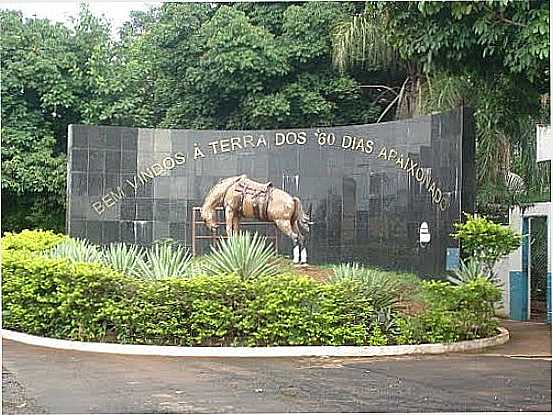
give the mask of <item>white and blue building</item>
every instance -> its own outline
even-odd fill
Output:
[[[513,320],[529,320],[534,317],[532,313],[532,305],[536,303],[535,292],[530,288],[539,282],[540,286],[545,288],[545,303],[541,319],[551,323],[551,293],[553,225],[553,205],[550,198],[548,202],[540,202],[524,207],[514,207],[509,210],[509,226],[515,231],[523,235],[522,244],[518,249],[498,263],[495,270],[497,276],[503,281],[503,307],[502,314]],[[537,126],[537,162],[551,162],[553,154],[553,140],[550,126]],[[538,261],[538,252],[532,252],[535,248],[533,227],[546,226],[546,240],[545,251],[548,271],[539,273],[533,272],[532,261]],[[542,243],[539,255],[539,261],[545,261]],[[532,281],[539,278],[546,281]],[[540,301],[544,294],[540,293]],[[553,182],[553,167],[552,170],[552,184]]]

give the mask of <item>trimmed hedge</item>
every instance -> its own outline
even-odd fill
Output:
[[[31,334],[76,340],[95,341],[119,341],[125,343],[171,345],[319,345],[354,345],[371,344],[371,324],[375,320],[370,306],[354,283],[327,285],[305,277],[282,275],[248,281],[235,276],[196,277],[189,279],[170,278],[155,280],[141,280],[124,276],[102,265],[77,263],[40,257],[32,257],[23,252],[5,252],[3,260],[3,327]]]
[[[110,269],[96,264],[70,263],[69,261],[34,257],[24,250],[14,252],[4,251],[2,265],[3,323],[3,327],[20,331],[30,334],[79,340],[103,340],[110,325],[110,320],[106,312],[110,305],[118,304],[136,289],[136,280],[121,275]]]
[[[444,281],[423,281],[422,291],[425,302],[425,310],[417,316],[412,317],[406,316],[397,320],[399,332],[398,342],[411,344],[449,342],[489,337],[497,334],[498,323],[494,316],[494,304],[501,299],[501,291],[485,277],[478,277],[456,286]]]
[[[148,280],[126,276],[104,265],[73,262],[45,257],[37,254],[63,240],[61,235],[28,231],[17,235],[8,235],[3,242],[2,282],[4,327],[30,334],[74,340],[166,345],[201,346],[342,345],[374,345],[448,342],[494,335],[497,325],[493,317],[493,304],[500,299],[500,291],[484,278],[455,286],[444,282],[426,282],[421,285],[426,307],[418,316],[404,316],[393,310],[375,310],[360,281],[346,278],[329,284],[294,275],[282,275],[245,279],[234,275]]]

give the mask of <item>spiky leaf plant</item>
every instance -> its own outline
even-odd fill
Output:
[[[139,276],[147,278],[182,277],[188,277],[188,273],[191,256],[188,250],[178,245],[174,245],[169,243],[156,244],[145,251],[144,260],[139,261],[138,268],[139,272]]]
[[[260,237],[257,233],[251,234],[248,232],[243,232],[226,239],[221,239],[219,243],[215,248],[211,247],[212,253],[205,259],[204,268],[207,274],[213,275],[222,274],[235,274],[245,279],[263,276],[277,275],[280,271],[280,262],[272,247],[266,243],[266,237]]]
[[[474,280],[483,277],[487,279],[495,285],[495,286],[500,287],[502,285],[500,281],[492,275],[492,276],[485,272],[483,264],[476,259],[472,257],[465,261],[461,260],[460,263],[459,269],[454,271],[454,276],[447,276],[447,280],[457,285],[463,284]]]
[[[333,267],[334,275],[330,281],[338,281],[344,279],[353,279],[359,282],[368,299],[370,298],[375,310],[384,310],[393,306],[399,301],[403,282],[396,273],[375,269],[365,268],[356,263],[342,264]]]
[[[73,262],[78,262],[99,263],[103,262],[103,252],[96,246],[83,239],[76,239],[70,238],[46,252],[46,256],[53,258],[66,258]]]
[[[130,245],[122,243],[113,243],[104,248],[103,255],[104,263],[116,270],[128,275],[138,276],[140,272],[140,264],[143,260],[144,253],[142,249],[135,245]]]

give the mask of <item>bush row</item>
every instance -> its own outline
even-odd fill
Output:
[[[72,263],[68,261],[29,256],[22,252],[5,252],[3,260],[3,327],[37,335],[88,341],[119,341],[125,343],[170,345],[297,345],[301,344],[358,345],[371,343],[371,323],[375,321],[372,309],[354,281],[338,284],[324,284],[307,278],[290,275],[281,275],[248,280],[233,276],[196,277],[191,279],[169,278],[154,280],[143,280],[127,277],[101,265]]]
[[[491,282],[486,277],[480,276],[460,284],[455,285],[442,281],[423,281],[421,290],[426,309],[416,316],[407,316],[398,320],[399,331],[398,342],[407,344],[451,342],[476,339],[496,335],[498,323],[494,316],[494,306],[501,298],[501,291]]]

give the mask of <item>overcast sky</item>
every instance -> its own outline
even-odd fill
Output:
[[[35,15],[40,18],[47,18],[53,21],[64,23],[70,23],[69,17],[74,17],[78,16],[79,4],[80,0],[71,0],[62,2],[48,1],[10,1],[0,0],[0,9],[11,9],[21,11],[25,17],[31,17]],[[99,16],[103,14],[111,21],[113,34],[116,34],[123,23],[128,20],[130,10],[146,10],[151,6],[160,5],[161,1],[112,1],[88,0],[87,2],[92,13]]]

